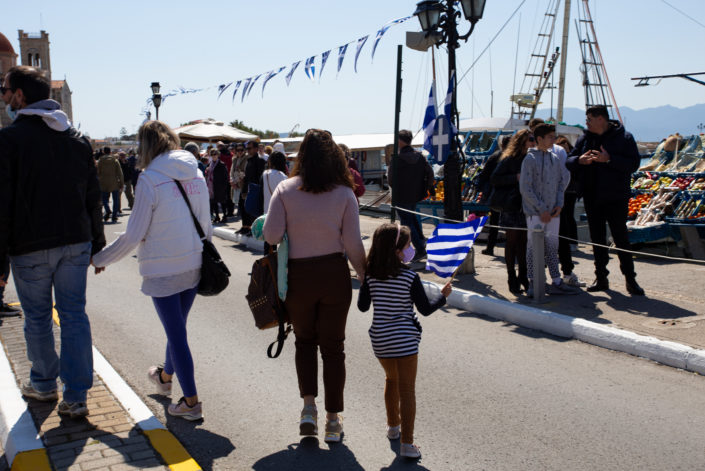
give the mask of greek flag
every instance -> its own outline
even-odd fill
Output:
[[[450,131],[450,138],[454,139],[458,131],[454,124],[454,117],[452,111],[452,106],[454,89],[455,77],[455,72],[453,72],[449,82],[447,95],[445,101],[444,109],[444,113],[447,118],[448,123]]]
[[[441,277],[450,277],[463,262],[487,220],[487,215],[467,222],[455,224],[438,224],[426,246],[427,254],[427,260],[426,269],[432,271]]]
[[[432,155],[434,156],[432,139],[433,137],[436,118],[436,114],[435,81],[434,81],[431,86],[427,107],[425,113],[423,124],[424,134],[424,141],[423,148]]]

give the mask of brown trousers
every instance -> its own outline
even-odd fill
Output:
[[[377,358],[386,372],[386,381],[384,393],[388,425],[393,427],[401,424],[401,443],[413,444],[413,435],[416,410],[415,388],[418,354],[396,358]]]
[[[301,396],[309,395],[318,396],[317,350],[320,346],[323,368],[323,379],[325,395],[325,410],[334,413],[343,411],[344,405],[343,393],[346,375],[344,345],[347,316],[352,297],[352,285],[347,261],[343,254],[337,253],[304,259],[290,259],[288,263],[288,290],[285,305],[294,328],[296,353],[295,360],[300,392]]]

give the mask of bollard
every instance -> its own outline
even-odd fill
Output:
[[[534,303],[541,303],[545,302],[545,273],[544,250],[544,233],[543,226],[537,223],[531,231],[531,238],[530,242],[532,245],[534,266],[533,267],[533,299]]]

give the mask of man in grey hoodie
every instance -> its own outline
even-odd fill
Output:
[[[92,348],[90,324],[85,310],[87,271],[91,257],[105,245],[100,203],[100,192],[91,146],[88,140],[73,128],[58,102],[49,99],[50,84],[40,71],[32,67],[18,66],[10,69],[4,79],[2,94],[9,88],[9,105],[18,112],[13,123],[0,131],[0,261],[9,254],[16,291],[25,315],[25,335],[28,357],[32,364],[28,380],[21,389],[24,396],[42,401],[55,401],[58,397],[56,380],[60,375],[63,385],[63,400],[58,407],[58,413],[73,418],[87,415],[86,394],[93,382]],[[52,315],[53,299],[60,319],[61,329],[61,355],[57,356],[54,344]],[[0,285],[4,284],[6,273],[0,273]]]
[[[559,270],[558,249],[559,217],[563,203],[564,193],[570,179],[570,175],[562,160],[552,150],[555,139],[555,126],[543,123],[536,126],[533,131],[538,147],[530,149],[522,164],[519,182],[522,199],[523,209],[527,219],[527,228],[531,230],[538,226],[544,230],[544,252],[545,262],[548,267],[552,282],[548,287],[548,294],[578,294],[580,289],[564,283]],[[533,248],[530,237],[527,244],[527,269],[530,282],[529,296],[533,296]]]

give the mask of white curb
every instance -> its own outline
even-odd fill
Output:
[[[0,437],[8,464],[10,468],[16,455],[22,452],[40,449],[44,448],[30,413],[18,387],[9,361],[1,344],[0,346]]]
[[[263,251],[264,249],[264,242],[257,240],[250,236],[245,236],[241,234],[237,234],[234,230],[222,227],[217,227],[213,229],[213,234],[218,237],[238,243],[246,245],[249,249]]]
[[[158,429],[166,429],[166,427],[157,419],[146,405],[98,350],[94,345],[92,346],[93,354],[94,369],[115,398],[143,431]]]
[[[662,340],[572,317],[502,300],[487,297],[468,291],[454,289],[448,299],[448,304],[456,308],[486,315],[498,319],[565,338],[573,338],[590,344],[641,357],[666,365],[705,375],[705,350],[700,350],[674,342]],[[440,295],[440,286],[431,282],[423,281],[426,292],[435,298]]]

